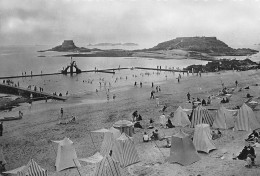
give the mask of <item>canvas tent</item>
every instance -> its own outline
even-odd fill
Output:
[[[129,136],[132,137],[134,129],[134,124],[131,122],[127,120],[120,120],[116,122],[115,122],[113,126],[115,128],[119,130],[120,130],[121,133],[125,133]]]
[[[176,111],[175,110],[173,121],[172,119],[172,124],[175,126],[179,126],[183,127],[188,126],[192,123],[189,120],[187,113],[183,111],[183,109],[179,106]]]
[[[104,133],[104,137],[101,145],[100,154],[103,156],[107,155],[107,153],[108,155],[111,149],[112,151],[112,147],[115,141],[118,137],[120,137],[121,134],[119,130],[112,127],[108,130],[110,131]]]
[[[195,147],[197,151],[202,151],[208,153],[212,150],[216,148],[212,140],[212,137],[210,129],[209,124],[200,124],[196,125],[194,134],[193,141]]]
[[[123,134],[118,138],[116,140],[113,146],[112,153],[112,157],[115,161],[119,161],[121,167],[123,168],[132,164],[136,163],[140,161],[138,155],[137,151],[134,145],[134,142],[131,137],[127,136],[125,133],[121,133]]]
[[[23,166],[13,170],[4,172],[2,173],[11,174],[17,174],[17,176],[46,176],[48,175],[47,170],[45,170],[38,165],[33,159],[31,159],[26,166]]]
[[[63,140],[59,141],[54,141],[52,142],[58,143],[58,148],[56,160],[55,164],[56,168],[56,171],[60,171],[65,169],[68,168],[75,167],[79,167],[81,166],[77,158],[77,155],[75,149],[73,145],[73,143],[69,138],[65,137]]]
[[[222,106],[218,109],[217,114],[213,123],[212,127],[215,128],[224,129],[228,129],[234,127],[234,119],[231,113],[232,112],[230,112],[224,107]]]
[[[259,128],[260,128],[260,124],[257,120],[255,115],[252,109],[244,103],[240,108],[238,112],[237,119],[236,117],[235,124],[235,130],[242,130],[246,131],[253,130]]]
[[[171,145],[170,156],[167,160],[171,163],[178,163],[184,166],[190,165],[191,164],[200,160],[200,158],[191,139],[190,139],[188,135],[181,131],[180,132],[172,136],[171,141]]]
[[[95,172],[94,176],[119,176],[123,175],[121,173],[121,169],[119,165],[119,162],[115,161],[108,155],[106,155],[101,161],[97,163],[95,170]]]
[[[200,105],[194,109],[193,110],[191,116],[192,116],[191,119],[191,123],[190,127],[193,128],[198,124],[203,124],[201,123],[208,124],[211,126],[212,126],[214,120],[212,116],[210,115],[208,110]]]
[[[0,147],[0,162],[1,160],[2,164],[6,164],[7,163],[5,159],[3,154],[3,150],[1,146]]]

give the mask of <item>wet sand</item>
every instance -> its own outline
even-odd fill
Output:
[[[73,176],[79,174],[75,168],[65,170],[57,173],[54,166],[56,157],[57,147],[51,140],[60,140],[67,136],[74,142],[78,158],[83,158],[91,156],[99,148],[102,141],[102,135],[92,135],[95,142],[96,149],[90,139],[90,131],[102,128],[110,128],[114,122],[121,119],[131,120],[131,115],[136,109],[142,116],[144,120],[140,123],[144,127],[148,127],[148,121],[151,117],[156,121],[155,125],[160,131],[167,135],[175,134],[179,128],[169,129],[160,129],[158,118],[160,116],[163,105],[167,104],[166,115],[168,115],[176,110],[180,105],[183,108],[191,108],[191,104],[187,103],[186,93],[190,91],[191,97],[196,97],[205,98],[210,95],[216,95],[221,88],[223,82],[227,88],[235,88],[235,79],[239,84],[238,88],[243,87],[250,86],[249,90],[243,89],[240,93],[236,87],[229,103],[223,104],[226,108],[230,109],[236,106],[240,106],[247,99],[245,94],[249,93],[255,97],[259,96],[260,86],[251,86],[260,82],[260,71],[250,70],[252,71],[236,72],[231,71],[218,73],[205,73],[200,77],[194,75],[186,76],[181,79],[179,84],[175,78],[160,82],[161,92],[155,93],[155,96],[159,98],[161,106],[157,107],[155,99],[150,99],[150,93],[152,90],[150,83],[143,83],[143,88],[131,86],[117,91],[115,101],[111,97],[108,103],[106,99],[106,92],[99,92],[99,97],[94,93],[90,96],[84,96],[71,97],[65,102],[60,102],[56,101],[45,103],[35,103],[31,108],[22,106],[14,109],[13,113],[18,113],[19,109],[23,111],[24,115],[23,119],[19,121],[4,122],[4,133],[0,140],[7,162],[6,169],[9,170],[25,165],[31,157],[44,168],[48,170],[50,176],[61,176],[66,175]],[[245,136],[249,132],[238,132],[230,130],[223,131],[223,137],[214,141],[218,149],[209,154],[199,153],[201,160],[189,166],[181,166],[178,164],[171,164],[166,161],[171,149],[162,147],[167,144],[165,141],[157,142],[158,148],[153,142],[145,143],[142,142],[142,135],[144,131],[152,132],[146,129],[136,129],[136,134],[134,134],[134,139],[141,162],[133,165],[125,169],[125,175],[142,175],[157,176],[167,175],[194,176],[199,174],[204,175],[220,176],[241,175],[260,175],[260,170],[257,168],[248,169],[244,167],[245,161],[232,161],[232,155],[237,153],[243,148]],[[61,106],[64,110],[64,117],[68,119],[73,115],[76,115],[77,124],[58,125]],[[82,175],[93,175],[95,164],[80,163],[83,165],[79,169]],[[212,104],[209,108],[216,108],[220,106],[220,98],[212,99]],[[256,147],[256,152],[257,156],[256,163],[260,165],[260,150]],[[184,128],[184,132],[191,133],[194,129]],[[260,107],[256,107],[256,114],[259,120],[259,111]],[[218,158],[226,152],[224,159]],[[155,83],[155,87],[159,84]],[[259,101],[256,97],[255,101]]]

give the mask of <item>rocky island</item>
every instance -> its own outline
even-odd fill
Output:
[[[50,51],[65,52],[89,52],[93,50],[86,48],[82,47],[78,47],[74,44],[73,40],[64,40],[62,44],[62,45],[57,46],[51,49],[39,51],[40,52]]]
[[[139,50],[126,50],[118,49],[104,50],[93,48],[95,49],[90,49],[82,47],[77,47],[72,40],[65,40],[62,44],[51,49],[44,51],[72,52],[72,54],[67,54],[62,56],[73,57],[149,57],[161,59],[195,59],[206,60],[210,61],[215,60],[214,56],[246,56],[255,54],[259,51],[247,48],[235,49],[230,47],[222,41],[219,40],[215,37],[178,37],[175,39],[160,43],[152,48]],[[117,43],[99,43],[101,44],[89,45],[90,46],[104,46],[133,45],[133,43],[123,43],[125,44]]]

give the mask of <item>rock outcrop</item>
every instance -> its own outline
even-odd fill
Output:
[[[51,51],[66,52],[90,52],[91,50],[87,48],[82,47],[78,47],[74,44],[73,40],[64,40],[62,44],[63,45],[60,45],[46,51]]]
[[[240,49],[233,49],[223,42],[219,40],[215,37],[176,37],[178,38],[172,40],[160,43],[156,46],[148,50],[164,50],[181,49],[183,50],[197,52],[206,53],[212,56],[225,56],[227,55],[236,56],[251,55],[257,53],[258,51],[250,49],[244,49],[246,48]]]

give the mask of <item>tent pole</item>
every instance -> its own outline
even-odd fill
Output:
[[[91,139],[93,145],[97,153],[97,149],[95,145],[92,137],[91,132],[89,132]]]
[[[80,176],[81,176],[81,175],[75,162],[73,158],[73,161],[75,165]]]
[[[52,147],[54,154],[57,154],[56,153],[52,143],[51,144]],[[56,162],[56,160],[54,165],[55,171],[56,169],[56,165],[55,167]],[[54,156],[55,156],[55,155],[54,155]]]
[[[158,146],[156,142],[152,140],[155,144],[161,153],[164,159],[165,159],[165,157],[163,153]]]

